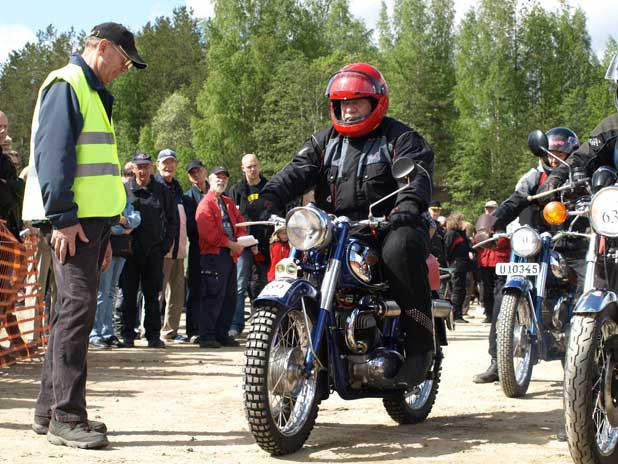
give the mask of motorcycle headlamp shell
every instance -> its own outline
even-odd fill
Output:
[[[333,224],[331,218],[323,211],[311,205],[294,208],[288,212],[286,220],[286,230],[289,242],[297,249],[301,251],[306,251],[312,249],[320,249],[326,246],[330,241],[332,237]]]
[[[539,251],[541,247],[541,238],[537,231],[528,226],[523,226],[518,229],[512,234],[511,241],[511,246],[514,252],[520,257],[527,258],[536,255]]]
[[[560,280],[567,281],[569,277],[569,268],[567,264],[566,260],[562,255],[555,251],[551,253],[550,260],[550,264],[551,270],[553,274],[556,278]]]
[[[589,218],[591,226],[598,234],[609,237],[618,237],[618,186],[610,186],[602,189],[593,196],[590,207],[590,214]]]

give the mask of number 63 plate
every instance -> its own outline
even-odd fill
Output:
[[[537,276],[540,272],[540,265],[537,263],[512,263],[497,263],[496,268],[496,275],[514,275]]]

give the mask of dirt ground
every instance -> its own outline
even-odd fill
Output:
[[[90,418],[106,421],[109,431],[110,446],[106,450],[92,451],[53,446],[29,429],[39,382],[41,360],[18,364],[0,372],[0,435],[4,444],[0,463],[146,463],[150,464],[192,462],[257,464],[276,461],[255,444],[245,419],[242,398],[242,380],[243,348],[202,350],[191,344],[170,344],[166,350],[146,349],[141,342],[138,348],[91,352],[89,356],[88,398]],[[303,449],[292,455],[275,459],[280,462],[346,463],[373,462],[543,464],[572,463],[567,445],[554,439],[562,424],[562,370],[559,362],[541,363],[535,367],[530,388],[525,399],[509,399],[504,396],[498,384],[476,385],[471,381],[473,375],[485,369],[488,363],[487,346],[488,325],[476,314],[468,325],[460,324],[450,335],[450,345],[446,347],[441,386],[433,411],[425,423],[412,426],[399,426],[390,419],[377,399],[344,401],[335,394],[322,403],[316,426]]]

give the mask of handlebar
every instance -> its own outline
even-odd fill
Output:
[[[534,195],[527,196],[527,201],[533,201],[537,199],[546,197],[559,192],[566,190],[571,190],[581,185],[585,185],[590,179],[586,178],[582,179],[568,183],[554,189]]]
[[[280,225],[285,225],[286,220],[283,218],[276,215],[272,215],[268,220],[254,221],[248,221],[242,222],[235,224],[235,227],[244,227],[258,225],[274,226],[276,227]]]
[[[510,238],[511,234],[505,233],[496,233],[491,237],[476,244],[471,248],[475,249],[481,247],[486,244],[490,243],[497,240],[501,238]]]

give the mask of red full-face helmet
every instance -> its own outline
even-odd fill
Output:
[[[354,63],[346,66],[330,77],[325,94],[330,100],[330,114],[332,123],[335,129],[341,134],[348,137],[360,137],[366,135],[380,125],[388,109],[389,101],[387,83],[379,70],[370,64],[362,63]],[[341,113],[341,100],[347,100],[358,99],[361,98],[369,98],[372,104],[372,111],[363,119],[350,122],[343,121]]]

